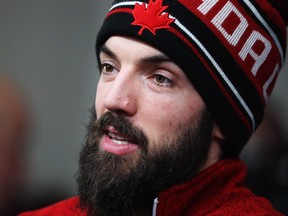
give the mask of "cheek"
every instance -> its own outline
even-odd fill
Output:
[[[201,112],[205,105],[201,100],[198,101],[194,99],[193,102],[186,99],[178,100],[167,101],[169,100],[155,100],[158,102],[154,103],[150,102],[150,106],[147,107],[145,118],[146,132],[149,137],[154,140],[158,140],[166,136],[170,137],[178,131],[184,128],[190,127],[193,123],[193,122],[198,121],[199,116]]]
[[[100,82],[99,82],[97,87],[95,101],[95,108],[97,116],[99,116],[104,113],[105,109],[104,102],[105,95],[107,95],[106,91],[105,93],[105,88],[103,88],[103,87]]]
[[[188,124],[191,120],[187,114],[185,110],[183,110],[183,107],[179,106],[173,102],[169,103],[159,103],[156,105],[151,105],[148,112],[147,113],[145,121],[147,126],[147,135],[151,134],[151,138],[156,139],[157,139],[164,136],[172,134],[178,129],[180,125],[188,125]]]

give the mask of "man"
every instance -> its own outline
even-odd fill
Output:
[[[283,64],[286,44],[285,21],[287,24],[287,1],[281,1],[213,0],[173,0],[125,1],[117,0],[113,4],[97,37],[96,50],[101,75],[98,85],[95,104],[86,142],[80,155],[80,165],[78,179],[79,196],[64,201],[40,210],[21,215],[198,215],[283,215],[274,209],[268,200],[257,196],[244,186],[246,167],[238,158],[242,148],[260,123],[263,117],[264,105],[273,88],[278,72]]]

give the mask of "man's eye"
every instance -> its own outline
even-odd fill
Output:
[[[112,73],[113,72],[115,68],[111,65],[106,63],[105,63],[101,65],[101,72],[108,73]]]
[[[170,86],[172,82],[171,80],[164,76],[159,74],[157,74],[154,76],[154,80],[157,85],[166,86]]]

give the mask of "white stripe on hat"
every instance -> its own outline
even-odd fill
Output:
[[[143,2],[137,1],[131,1],[127,2],[121,2],[114,5],[110,8],[110,11],[117,7],[126,6],[132,6],[137,4],[135,3],[142,4],[143,4]]]
[[[235,87],[215,60],[201,42],[178,20],[174,17],[170,15],[169,16],[169,17],[175,19],[174,23],[184,32],[185,32],[188,37],[192,39],[205,54],[213,65],[217,70],[218,72],[229,87],[239,101],[249,116],[251,120],[253,127],[252,125],[253,132],[255,129],[255,121],[254,116],[253,114],[244,100]]]

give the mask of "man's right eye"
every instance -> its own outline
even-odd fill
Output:
[[[103,63],[101,66],[101,72],[106,73],[112,73],[115,69],[112,65],[107,63]]]

